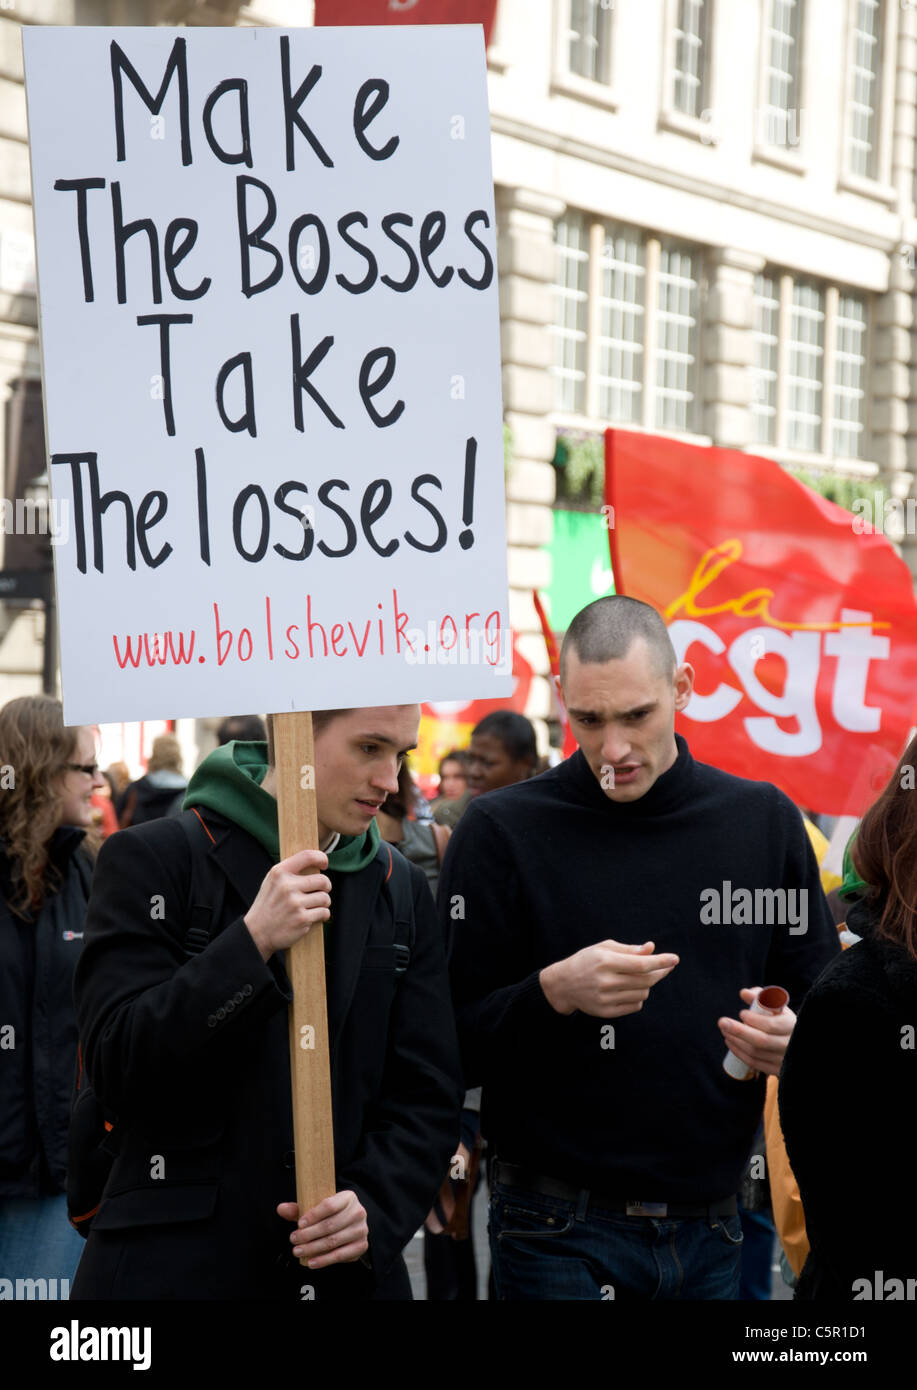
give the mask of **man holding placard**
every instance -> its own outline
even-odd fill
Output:
[[[100,859],[75,988],[84,1063],[101,1102],[113,1115],[117,1156],[74,1285],[74,1298],[410,1298],[401,1249],[424,1220],[457,1143],[461,1094],[455,1041],[439,930],[424,876],[380,839],[374,815],[396,785],[399,760],[416,739],[419,709],[400,707],[317,712],[314,716],[319,845],[279,863],[273,757],[263,744],[229,744],[206,758],[190,783],[184,815],[126,831],[107,843]],[[304,1214],[293,1204],[293,1144],[287,1018],[291,990],[279,953],[325,921],[337,1192]]]
[[[418,700],[504,698],[512,688],[507,582],[496,234],[483,34],[479,27],[263,29],[33,27],[23,33],[40,298],[46,427],[52,491],[74,522],[55,556],[65,714],[69,723],[212,715],[236,707],[276,710],[277,796],[286,903],[260,891],[278,855],[265,758],[247,772],[221,767],[234,784],[196,806],[217,844],[188,854],[189,820],[119,839],[106,856],[90,953],[106,968],[83,977],[89,1073],[126,1136],[93,1231],[78,1292],[143,1282],[144,1252],[159,1240],[185,1293],[290,1288],[263,1272],[293,1180],[273,1147],[286,1121],[285,1065],[267,1040],[267,1016],[290,991],[297,1202],[317,1240],[342,1239],[333,1274],[365,1293],[365,1254],[382,1283],[438,1190],[452,1145],[450,1028],[426,910],[396,858],[389,882],[364,834],[393,780],[396,754],[414,742]],[[322,936],[294,942],[284,975],[275,952],[289,944],[285,910],[323,914],[324,867],[332,883],[328,979],[336,1161],[332,1161]],[[339,709],[369,688],[388,711],[363,740],[385,749],[369,783]],[[218,859],[226,870],[226,913],[211,909],[209,945],[185,964],[186,927],[212,903],[194,873]],[[246,1124],[238,1127],[224,1088],[245,1076]],[[308,710],[320,712],[316,780],[299,784],[313,757]],[[248,1172],[239,1154],[263,1150],[267,1166]],[[227,1246],[236,1211],[244,1211],[238,1245]],[[360,846],[329,847],[333,833],[360,838]],[[148,1278],[170,1288],[152,1260]],[[193,1109],[185,1080],[201,1092]]]

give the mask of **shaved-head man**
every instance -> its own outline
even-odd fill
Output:
[[[689,705],[695,676],[689,663],[678,663],[660,614],[636,600],[616,595],[591,604],[573,619],[561,649],[561,690],[580,749],[565,763],[529,781],[475,799],[453,835],[444,861],[439,900],[443,922],[452,935],[451,975],[467,1085],[483,1084],[482,1129],[493,1153],[490,1234],[497,1297],[504,1299],[729,1299],[737,1297],[741,1235],[735,1195],[761,1115],[765,1074],[777,1073],[802,995],[839,947],[799,812],[776,787],[731,776],[694,761],[674,718]],[[783,985],[793,1006],[776,1017],[750,1010],[761,986]],[[756,1079],[742,1083],[722,1069],[727,1046]]]

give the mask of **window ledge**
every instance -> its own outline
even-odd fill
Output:
[[[496,44],[492,44],[487,50],[487,66],[500,73],[505,72],[510,65],[510,55]]]
[[[552,425],[558,429],[574,430],[582,433],[604,436],[605,431],[609,428],[646,435],[654,435],[690,444],[702,446],[710,446],[714,443],[711,436],[688,432],[673,431],[654,426],[647,427],[634,423],[617,422],[603,419],[554,411],[549,418]]]
[[[838,189],[847,192],[892,206],[896,204],[898,195],[896,188],[877,180],[864,178],[850,173],[843,172],[838,177]]]
[[[659,115],[657,124],[659,129],[664,129],[694,139],[707,146],[713,146],[719,143],[720,137],[711,120],[689,116],[673,108],[664,108]]]
[[[558,70],[553,73],[550,88],[551,94],[572,97],[612,111],[618,111],[619,100],[612,87],[608,84],[587,79],[571,72]]]
[[[838,456],[807,452],[763,444],[750,444],[745,447],[744,452],[769,458],[787,467],[809,469],[818,473],[838,473],[867,480],[876,476],[879,471],[879,465],[863,459],[849,459]]]
[[[799,154],[778,146],[762,145],[755,145],[753,151],[753,161],[767,163],[788,172],[802,176],[809,172],[808,167],[802,160]]]

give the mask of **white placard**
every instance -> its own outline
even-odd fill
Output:
[[[512,686],[507,594],[496,251],[484,46],[479,26],[357,29],[31,28],[23,32],[34,197],[48,446],[53,497],[68,524],[55,546],[65,718],[70,723],[213,715],[245,709],[294,710],[509,696]]]

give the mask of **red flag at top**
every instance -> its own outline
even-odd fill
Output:
[[[696,757],[738,775],[774,782],[799,805],[826,814],[861,814],[881,790],[900,756],[912,726],[917,695],[917,612],[911,575],[886,538],[851,513],[805,488],[773,461],[734,450],[690,446],[673,440],[611,429],[606,434],[606,498],[611,507],[610,543],[617,591],[651,604],[665,616],[677,655],[696,669],[695,694],[676,722]]]
[[[440,25],[481,23],[484,27],[485,44],[489,43],[498,0],[316,0],[314,25],[367,26],[393,24],[435,24]]]

